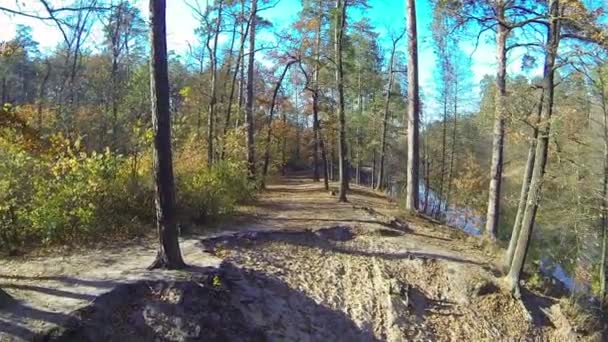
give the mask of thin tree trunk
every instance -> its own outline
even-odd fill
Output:
[[[335,73],[338,93],[338,108],[339,136],[338,146],[339,152],[339,169],[340,181],[338,202],[347,202],[346,194],[348,187],[348,170],[346,138],[345,107],[344,92],[343,71],[342,54],[343,34],[346,23],[346,3],[341,0],[336,0],[336,14],[337,20],[335,30],[335,55],[337,64]]]
[[[424,160],[423,158],[423,162],[425,166],[424,171],[425,190],[424,191],[424,201],[423,212],[426,213],[428,209],[429,205],[430,180],[430,171],[431,165],[432,163],[430,159]]]
[[[387,92],[385,96],[384,108],[383,117],[383,123],[381,137],[380,154],[380,158],[378,176],[378,182],[375,188],[378,190],[382,188],[384,181],[384,176],[385,170],[384,170],[386,147],[386,138],[388,129],[389,113],[390,100],[394,81],[393,69],[394,65],[394,58],[398,42],[403,36],[403,33],[402,35],[393,41],[389,63],[388,73],[387,88]]]
[[[356,130],[356,135],[355,139],[356,145],[355,160],[356,158],[355,171],[355,180],[357,185],[360,185],[361,176],[360,171],[361,164],[360,155],[361,144],[360,140],[360,129],[358,126]]]
[[[298,90],[298,83],[297,78],[292,75],[294,93],[295,97],[294,109],[295,111],[295,119],[296,141],[296,145],[295,143],[296,151],[296,160],[299,161],[301,154],[300,145],[301,139],[300,128],[301,130],[300,123],[299,101]]]
[[[224,77],[222,96],[222,102],[225,102],[225,95],[228,91],[227,87],[228,83],[227,81],[230,77],[232,69],[232,65],[234,54],[234,48],[236,40],[237,32],[238,21],[235,20],[232,30],[230,42],[230,46],[228,50],[228,56],[224,59],[224,64],[226,67],[226,71]]]
[[[244,97],[245,72],[245,58],[241,58],[240,78],[239,83],[238,104],[238,108],[235,123],[235,128],[238,128],[240,126],[242,118],[241,119]],[[245,0],[241,0],[241,15],[244,19],[245,7]],[[251,20],[252,16],[250,14],[250,19],[247,24],[248,26],[246,30],[247,34],[249,33],[249,25],[251,24]],[[243,31],[245,25],[241,22],[241,31]]]
[[[412,211],[418,210],[419,206],[419,106],[418,61],[417,32],[416,17],[415,0],[407,0],[407,22],[408,44],[408,148],[407,171],[406,209]]]
[[[122,12],[125,5],[126,4],[122,3],[117,7],[117,12],[113,14],[115,17],[116,23],[116,27],[107,26],[114,31],[111,34],[112,52],[111,75],[111,88],[112,97],[111,101],[112,113],[112,136],[114,149],[116,149],[119,140],[117,135],[118,127],[118,99],[120,92],[118,78],[118,60],[120,56],[121,50],[120,34],[122,19]]]
[[[281,145],[281,175],[284,176],[286,175],[286,151],[287,139],[285,134],[283,134]],[[285,111],[283,111],[282,115],[282,119],[283,127],[287,127],[287,117]]]
[[[318,101],[320,65],[321,30],[323,16],[322,13],[322,8],[323,0],[319,0],[318,7],[319,13],[318,20],[319,20],[316,33],[315,42],[315,64],[313,78],[314,87],[313,98],[313,128],[314,134],[313,157],[313,181],[318,182],[319,180],[319,169],[318,156],[320,145],[319,119],[318,116]],[[328,182],[326,178],[324,182]]]
[[[151,61],[150,65],[151,101],[152,120],[154,132],[154,147],[153,152],[154,160],[155,197],[157,225],[159,236],[159,249],[155,260],[149,268],[166,268],[173,269],[185,267],[179,245],[175,219],[175,191],[172,161],[170,108],[169,99],[169,82],[168,77],[165,12],[166,0],[150,0],[149,6],[150,12],[150,25]]]
[[[488,206],[486,218],[485,234],[488,239],[495,242],[498,228],[500,208],[500,199],[502,178],[503,158],[504,137],[506,112],[506,53],[507,51],[506,44],[509,33],[509,28],[500,23],[497,26],[496,44],[497,46],[497,72],[496,83],[497,91],[495,101],[495,114],[493,134],[493,141]],[[496,7],[497,16],[499,21],[504,21],[505,17],[505,8],[506,4],[501,0]]]
[[[256,174],[255,155],[255,148],[254,133],[255,129],[254,124],[254,74],[255,52],[255,44],[257,13],[257,0],[252,0],[251,17],[251,21],[249,29],[249,52],[248,61],[247,84],[246,118],[247,136],[246,134],[247,156],[249,175],[253,180]]]
[[[208,109],[207,152],[207,164],[208,168],[211,168],[214,162],[214,153],[215,111],[217,99],[217,49],[219,34],[222,18],[223,0],[219,0],[218,5],[218,15],[215,28],[214,43],[210,56],[211,62],[211,94]]]
[[[535,161],[521,229],[510,270],[507,276],[507,281],[511,290],[515,296],[520,296],[519,287],[519,282],[529,247],[530,239],[532,235],[536,214],[540,198],[547,159],[551,126],[551,118],[553,109],[554,89],[554,81],[555,61],[560,40],[560,26],[559,17],[560,13],[559,0],[550,0],[549,5],[550,16],[544,70],[544,79],[543,83],[544,99],[543,109],[538,130],[538,134],[536,150]]]
[[[376,173],[376,150],[375,147],[372,151],[372,164],[371,181],[369,184],[371,188],[374,188]]]
[[[444,212],[447,212],[449,208],[449,204],[453,185],[453,181],[454,165],[457,160],[457,142],[456,138],[457,132],[457,124],[458,102],[458,85],[457,76],[455,73],[454,82],[454,110],[453,114],[454,118],[453,123],[451,149],[449,170],[448,177],[448,185],[445,202]]]
[[[234,99],[236,83],[238,75],[243,75],[243,69],[241,66],[244,60],[243,56],[246,39],[251,21],[251,16],[245,25],[241,23],[241,38],[239,51],[235,65],[235,70],[231,82],[231,86],[228,103],[223,134],[224,143],[222,147],[221,155],[220,159],[224,160],[225,156],[225,141],[230,125],[232,110],[232,104]],[[241,79],[241,83],[239,86],[239,97],[238,112],[240,112],[241,108],[242,86],[242,77]],[[243,8],[240,14],[244,15]],[[237,127],[238,125],[238,114],[237,115]]]
[[[518,206],[513,228],[509,245],[506,253],[504,266],[505,270],[509,270],[512,262],[520,232],[528,193],[532,176],[533,169],[535,161],[536,141],[538,137],[538,130],[537,125],[542,111],[544,92],[541,92],[540,100],[537,109],[536,115],[533,119],[533,129],[526,164],[522,181],[522,184]]]
[[[442,125],[442,141],[441,164],[441,168],[439,188],[438,198],[440,203],[439,202],[438,209],[436,214],[438,218],[441,213],[441,202],[444,198],[444,183],[446,170],[446,159],[447,151],[446,153],[447,145],[447,121],[448,111],[447,90],[444,99],[444,105]]]
[[[602,245],[599,276],[600,282],[600,296],[604,310],[606,307],[608,298],[607,297],[607,277],[606,272],[608,267],[607,263],[608,253],[608,107],[606,103],[606,89],[603,77],[603,75],[599,75],[601,88],[600,91],[601,105],[603,116],[603,137],[604,141],[603,162],[603,182],[601,212]]]
[[[265,187],[265,179],[268,171],[270,156],[270,149],[272,133],[272,123],[274,114],[274,110],[277,96],[283,80],[285,76],[291,65],[298,61],[293,60],[286,64],[282,73],[274,89],[273,95],[270,106],[269,115],[267,126],[266,146],[265,148],[263,170],[262,169],[261,186],[263,190]]]

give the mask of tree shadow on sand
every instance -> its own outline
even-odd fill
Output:
[[[141,281],[116,285],[111,291],[97,297],[90,305],[69,314],[53,313],[43,314],[38,310],[22,311],[23,316],[54,323],[58,326],[43,333],[36,333],[29,330],[15,317],[0,317],[0,323],[5,333],[25,340],[44,341],[90,341],[94,342],[123,341],[227,341],[267,341],[290,340],[341,341],[377,341],[372,332],[362,330],[345,314],[322,305],[278,279],[262,273],[246,269],[225,262],[218,268],[201,268],[193,267],[183,272],[179,278]]]

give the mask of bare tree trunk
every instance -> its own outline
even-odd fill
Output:
[[[424,180],[425,184],[424,195],[424,201],[423,212],[426,213],[428,209],[429,205],[430,180],[430,170],[432,163],[428,156],[428,149],[426,155],[425,153],[425,158],[423,158],[424,170]]]
[[[151,29],[150,33],[151,53],[150,71],[152,120],[154,132],[154,161],[155,197],[157,224],[159,236],[159,249],[155,260],[149,268],[166,268],[173,269],[185,267],[179,245],[175,219],[175,191],[172,162],[170,106],[169,101],[169,82],[168,77],[165,12],[166,8],[166,0],[150,0],[149,4]]]
[[[549,6],[550,16],[544,70],[543,90],[545,94],[543,98],[544,102],[543,109],[539,124],[535,160],[528,196],[521,229],[510,270],[506,280],[515,296],[520,296],[519,287],[519,282],[525,261],[531,238],[540,197],[547,159],[551,126],[551,118],[553,109],[554,89],[554,80],[555,62],[560,39],[560,26],[559,17],[560,13],[559,0],[549,0]]]
[[[374,148],[372,152],[372,165],[371,180],[370,184],[369,184],[371,188],[374,188],[376,176],[376,149]]]
[[[348,170],[346,138],[345,107],[344,92],[343,71],[342,54],[343,34],[346,23],[346,3],[341,0],[336,0],[336,14],[337,20],[335,30],[335,39],[336,69],[335,73],[338,93],[338,108],[339,134],[338,148],[339,150],[339,171],[340,179],[339,194],[338,198],[339,202],[347,202],[346,194],[348,187]]]
[[[254,179],[256,174],[255,155],[255,148],[254,133],[255,129],[254,124],[254,82],[255,44],[257,13],[257,0],[252,0],[251,17],[251,21],[249,29],[249,52],[248,61],[247,84],[246,118],[247,135],[246,139],[247,151],[247,160],[250,177]]]
[[[292,60],[286,64],[282,73],[274,89],[273,95],[270,106],[267,128],[266,144],[264,156],[264,162],[262,171],[261,184],[262,189],[266,188],[265,187],[265,179],[268,171],[270,156],[270,149],[272,133],[272,123],[274,114],[274,110],[277,96],[283,80],[285,76],[291,65],[297,62],[296,60]]]
[[[447,90],[444,98],[444,102],[442,126],[442,141],[441,164],[441,168],[439,188],[438,197],[440,203],[438,206],[438,210],[436,214],[438,218],[441,213],[441,203],[444,199],[444,181],[446,170],[447,140],[447,123],[448,109]]]
[[[118,133],[118,98],[120,95],[120,90],[118,78],[119,58],[121,54],[122,47],[122,43],[120,40],[121,26],[123,19],[122,19],[125,3],[121,3],[116,9],[116,12],[111,14],[114,18],[116,25],[114,28],[111,23],[106,27],[110,31],[111,39],[112,60],[111,63],[111,91],[112,97],[111,101],[112,113],[112,137],[113,141],[112,144],[115,150],[117,148],[118,140],[117,131]],[[111,17],[110,21],[112,21]]]
[[[286,158],[287,139],[284,133],[283,135],[281,145],[281,161],[282,159],[281,166],[281,175],[284,176],[286,175],[286,163],[287,165]],[[287,117],[285,112],[283,111],[282,115],[282,119],[283,127],[287,127]]]
[[[360,171],[361,164],[360,155],[361,144],[360,141],[360,129],[358,126],[356,130],[355,142],[356,146],[355,150],[355,154],[354,158],[356,159],[355,168],[355,181],[357,185],[360,185],[360,176],[361,178]]]
[[[294,108],[295,112],[295,122],[296,138],[296,142],[295,146],[296,150],[296,161],[300,161],[301,152],[300,148],[301,144],[301,134],[299,105],[298,86],[298,82],[297,78],[292,76],[293,86],[295,98]]]
[[[526,164],[523,177],[522,184],[518,206],[513,228],[509,245],[505,256],[504,267],[508,271],[512,263],[515,250],[521,229],[524,211],[526,206],[526,202],[530,186],[535,160],[536,144],[538,136],[538,130],[537,126],[542,111],[544,92],[541,92],[536,114],[532,121],[533,129]]]
[[[220,29],[222,18],[223,0],[219,0],[218,5],[218,15],[214,34],[214,44],[210,54],[211,64],[211,93],[208,110],[208,120],[207,143],[208,141],[207,150],[207,164],[208,168],[211,168],[214,162],[214,153],[215,111],[217,99],[217,50],[218,40],[220,33]]]
[[[322,137],[320,133],[319,141],[323,165],[324,179],[324,188],[325,190],[329,190],[329,173],[328,160],[326,152],[326,150],[323,137]],[[321,130],[319,127],[319,131],[321,134]]]
[[[245,58],[241,58],[240,78],[239,83],[238,104],[238,108],[235,123],[235,128],[238,128],[240,126],[242,118],[241,118],[244,99],[245,70]],[[245,7],[245,0],[241,0],[241,15],[244,19]],[[251,24],[251,20],[253,17],[250,13],[250,18],[247,24],[247,28],[246,31],[249,35],[249,27]],[[241,31],[243,31],[245,24],[241,22]]]
[[[447,212],[449,208],[449,205],[453,182],[454,165],[457,160],[457,141],[456,137],[457,133],[458,101],[458,78],[455,73],[454,82],[454,108],[453,117],[454,115],[453,123],[451,147],[450,162],[448,172],[448,185],[445,202],[444,211]]]
[[[383,187],[385,170],[384,170],[386,147],[386,138],[388,129],[389,113],[390,100],[392,93],[392,89],[394,81],[393,69],[394,65],[394,58],[398,42],[402,38],[404,34],[395,39],[394,38],[389,61],[387,88],[387,92],[385,96],[384,110],[383,115],[383,123],[381,137],[380,154],[380,158],[378,176],[378,182],[375,188],[378,190]]]
[[[505,107],[506,97],[506,44],[509,33],[509,28],[500,23],[497,26],[496,42],[497,46],[497,72],[496,83],[497,91],[495,101],[495,114],[493,134],[493,142],[488,205],[486,220],[485,234],[488,239],[495,241],[499,223],[500,203],[500,199],[502,178],[503,158],[504,136],[506,111]],[[501,0],[496,7],[496,14],[499,21],[504,21],[505,17],[505,3]]]
[[[602,245],[599,276],[600,280],[600,298],[602,301],[603,307],[605,310],[607,303],[607,277],[606,272],[608,267],[607,263],[608,253],[608,107],[606,103],[606,89],[603,77],[605,76],[599,74],[601,107],[603,115],[603,138],[604,142],[603,161],[603,173],[601,219],[602,225],[601,227]]]
[[[314,134],[313,157],[313,181],[319,181],[319,173],[318,156],[320,141],[319,123],[318,112],[318,96],[319,88],[320,60],[321,34],[321,29],[323,16],[322,7],[323,1],[319,0],[318,7],[319,12],[318,21],[319,19],[315,40],[315,63],[313,79],[314,86],[313,99],[313,128]]]
[[[415,0],[407,0],[407,22],[408,44],[408,149],[407,172],[406,209],[412,211],[418,210],[419,206],[419,106],[418,59],[416,13]]]
[[[232,77],[231,86],[228,103],[223,134],[223,139],[225,140],[227,135],[228,130],[230,125],[232,110],[232,104],[234,99],[236,83],[238,75],[242,75],[242,67],[245,43],[252,17],[250,17],[246,25],[241,23],[241,38],[239,51],[235,65],[235,69]],[[238,112],[240,112],[241,108],[242,86],[242,78],[239,87],[239,99]],[[220,159],[224,160],[225,154],[225,141],[222,148],[221,155]],[[244,15],[244,5],[241,1],[242,6],[241,15]],[[237,112],[237,124],[238,122],[238,114]]]
[[[227,53],[227,58],[226,56],[223,63],[226,67],[224,78],[222,94],[221,102],[225,102],[225,98],[228,91],[227,87],[229,83],[226,80],[230,79],[232,69],[232,65],[234,54],[234,49],[236,40],[237,32],[238,20],[235,19],[234,26],[233,24],[230,41],[230,46]]]

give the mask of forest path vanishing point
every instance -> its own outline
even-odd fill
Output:
[[[404,216],[398,206],[379,193],[353,185],[346,204],[337,203],[336,197],[308,178],[295,176],[277,181],[251,205],[242,207],[233,221],[221,224],[213,233],[184,235],[181,241],[184,258],[191,267],[181,271],[145,271],[155,254],[155,241],[146,239],[111,249],[87,250],[76,254],[0,260],[0,287],[15,299],[0,304],[0,341],[361,341],[480,341],[533,340],[562,341],[576,338],[554,312],[555,299],[525,291],[523,304],[503,291],[496,265],[499,261],[495,251],[478,238],[420,217]]]

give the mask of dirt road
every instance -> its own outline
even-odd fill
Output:
[[[271,186],[255,204],[241,208],[238,218],[217,228],[215,233],[184,237],[182,243],[185,259],[193,267],[187,271],[169,272],[147,272],[143,269],[154,257],[154,245],[148,240],[108,251],[88,251],[74,255],[0,261],[0,286],[20,302],[0,309],[0,340],[115,341],[285,341],[414,341],[563,340],[570,337],[553,326],[541,309],[548,309],[553,303],[553,299],[532,297],[527,309],[500,289],[493,251],[476,238],[421,218],[401,217],[399,208],[380,194],[354,186],[347,204],[341,204],[319,184],[304,178],[290,178]],[[532,312],[533,322],[525,319]]]

